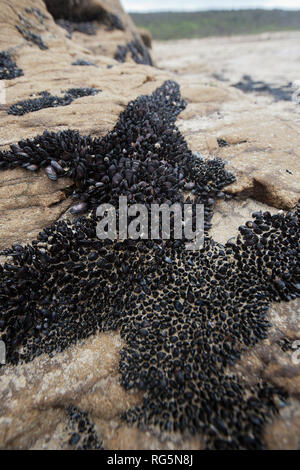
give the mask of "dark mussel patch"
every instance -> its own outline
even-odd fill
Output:
[[[28,246],[15,246],[4,252],[11,257],[0,269],[0,322],[1,338],[7,346],[7,361],[12,364],[30,361],[44,352],[53,356],[80,340],[101,331],[120,329],[120,333],[126,344],[120,355],[121,384],[126,390],[137,389],[145,393],[142,405],[128,411],[124,416],[127,422],[146,428],[158,428],[165,433],[179,432],[185,435],[203,434],[208,449],[261,449],[264,426],[278,413],[278,403],[285,404],[288,397],[284,391],[276,388],[258,378],[251,386],[230,369],[246,350],[267,337],[269,327],[268,310],[271,301],[287,301],[300,297],[299,240],[300,205],[290,212],[271,215],[267,212],[254,214],[252,219],[239,228],[240,236],[223,246],[216,243],[208,235],[215,197],[225,196],[222,189],[234,180],[220,159],[208,161],[192,153],[175,125],[176,117],[185,106],[176,83],[167,82],[150,96],[142,96],[128,105],[113,130],[100,140],[81,136],[76,130],[44,134],[11,146],[10,151],[0,152],[0,166],[4,169],[27,165],[41,167],[58,178],[67,175],[75,180],[75,214],[90,208],[90,213],[71,221],[56,222],[46,229]],[[193,252],[187,251],[182,240],[99,240],[96,235],[95,208],[104,201],[117,206],[119,195],[127,195],[130,202],[184,203],[184,192],[189,188],[196,202],[205,204],[206,237],[203,249]],[[76,435],[73,444],[79,441]]]
[[[150,53],[144,45],[136,35],[133,40],[125,45],[118,45],[117,50],[114,56],[115,60],[121,63],[124,63],[128,54],[130,54],[132,59],[138,64],[153,66],[153,62]]]
[[[47,50],[48,46],[44,43],[42,37],[36,33],[34,33],[28,29],[24,27],[17,25],[16,28],[26,41],[30,42],[36,45],[42,50]]]
[[[97,65],[90,61],[87,61],[83,59],[78,59],[73,62],[72,63],[73,66],[93,66],[97,67]]]
[[[89,418],[88,413],[86,413],[73,406],[71,406],[66,409],[66,413],[68,420],[69,427],[68,425],[69,438],[67,444],[70,447],[75,450],[103,450],[102,444],[99,440],[96,432],[95,431],[94,426],[91,422]]]
[[[21,116],[25,114],[38,111],[42,109],[53,107],[65,106],[69,105],[76,99],[86,96],[92,96],[97,94],[102,91],[94,88],[73,88],[66,91],[63,96],[59,97],[60,96],[51,95],[49,92],[45,91],[38,93],[39,98],[34,98],[26,100],[20,101],[10,106],[8,113],[12,115]]]
[[[0,51],[0,80],[10,80],[18,77],[23,76],[23,72],[16,64],[12,59],[9,53],[4,51]]]
[[[96,28],[94,23],[90,22],[75,22],[69,21],[62,19],[56,21],[56,25],[57,24],[61,27],[66,30],[68,34],[67,36],[71,39],[74,32],[79,32],[83,34],[90,35],[96,35]]]
[[[256,81],[252,79],[249,75],[244,75],[240,81],[233,85],[235,87],[241,90],[246,93],[260,93],[272,96],[276,102],[281,101],[292,101],[295,90],[293,83],[289,83],[285,85],[280,87],[269,84],[263,81]]]

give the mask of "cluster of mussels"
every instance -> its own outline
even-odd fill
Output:
[[[27,29],[21,26],[17,25],[16,28],[20,34],[24,37],[25,40],[32,43],[36,45],[42,50],[46,50],[49,48],[48,47],[43,41],[40,35],[36,34],[29,30],[31,29]]]
[[[95,23],[87,22],[73,22],[66,20],[61,19],[56,21],[56,25],[57,24],[68,32],[68,33],[67,37],[71,39],[72,37],[73,32],[79,32],[83,34],[90,35],[95,35],[96,33],[96,28],[94,24]]]
[[[76,450],[98,450],[102,449],[102,444],[99,440],[96,432],[95,431],[94,426],[90,421],[87,413],[84,412],[73,406],[66,409],[66,412],[69,423],[68,430],[70,434],[67,445]]]
[[[25,10],[26,13],[29,14],[34,15],[38,20],[40,24],[44,24],[44,20],[46,19],[50,19],[45,15],[43,14],[39,8],[33,7],[26,7]]]
[[[7,112],[8,114],[20,116],[46,108],[64,106],[70,105],[74,100],[83,97],[88,96],[92,96],[98,94],[101,90],[93,88],[72,88],[65,91],[64,95],[60,97],[59,96],[51,95],[49,92],[45,91],[38,93],[39,98],[35,98],[26,100],[19,101],[15,104],[11,105]],[[19,154],[23,153],[19,147]]]
[[[10,55],[9,53],[4,51],[0,51],[0,80],[10,80],[19,77],[23,75],[23,71],[19,68],[17,67],[16,63],[12,60]]]
[[[97,65],[90,61],[87,61],[83,59],[77,59],[71,64],[74,66],[93,66],[97,67]]]
[[[246,93],[250,93],[252,92],[268,94],[274,97],[275,102],[282,101],[292,101],[295,89],[292,82],[291,82],[284,86],[280,87],[273,86],[263,81],[256,81],[252,79],[249,75],[244,75],[241,80],[237,83],[232,86],[236,87]]]
[[[124,46],[122,45],[118,45],[117,50],[114,56],[115,60],[122,63],[126,61],[127,54],[131,54],[132,59],[138,64],[141,64],[153,66],[153,64],[151,56],[147,49],[137,36],[129,43]]]
[[[286,398],[284,392],[258,380],[251,387],[229,369],[245,350],[266,337],[269,326],[268,308],[271,301],[290,300],[300,296],[299,239],[300,205],[293,211],[272,216],[268,212],[254,214],[254,218],[241,227],[238,239],[223,246],[216,243],[206,235],[204,245],[200,251],[186,251],[183,240],[99,240],[96,235],[95,209],[101,202],[109,202],[117,207],[119,195],[126,195],[130,203],[185,203],[186,191],[192,193],[193,202],[205,204],[205,229],[209,229],[214,198],[223,196],[222,188],[234,180],[220,160],[206,161],[191,153],[175,124],[176,117],[184,107],[177,83],[167,82],[150,96],[143,96],[130,103],[113,130],[100,140],[81,136],[76,132],[46,133],[31,140],[21,141],[8,151],[0,153],[0,167],[5,169],[20,166],[45,167],[49,177],[71,176],[75,181],[74,197],[77,201],[74,212],[91,209],[87,217],[80,216],[74,221],[60,221],[47,228],[28,246],[15,245],[4,253],[11,258],[0,269],[0,321],[1,339],[7,344],[7,362],[29,361],[43,353],[54,354],[99,331],[118,329],[126,344],[120,358],[121,383],[127,390],[135,388],[144,392],[143,404],[127,412],[124,419],[143,428],[158,428],[160,432],[205,435],[207,448],[230,449],[262,449],[262,434],[265,423],[272,418]]]
[[[23,36],[25,40],[34,44],[38,46],[42,50],[47,50],[48,46],[43,42],[42,37],[38,34],[33,32],[32,29],[35,28],[38,32],[42,29],[46,30],[44,23],[44,20],[49,18],[43,14],[39,8],[34,8],[26,7],[24,11],[18,13],[18,24],[15,26],[19,33]],[[35,25],[36,20],[40,24]],[[28,15],[32,16],[28,19]]]

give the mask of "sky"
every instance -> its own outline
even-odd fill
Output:
[[[274,8],[289,9],[300,9],[300,0],[184,0],[186,1],[178,0],[120,0],[126,10],[130,12],[157,11],[195,11],[213,9],[229,9],[252,8],[265,8],[270,9]]]

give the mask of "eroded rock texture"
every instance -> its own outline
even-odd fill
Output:
[[[298,358],[300,274],[299,269],[299,216],[297,176],[286,187],[283,178],[259,188],[248,168],[228,166],[219,158],[235,144],[229,134],[215,132],[217,153],[190,139],[197,119],[200,141],[207,133],[199,130],[200,119],[229,106],[234,116],[236,101],[255,112],[255,105],[239,91],[223,85],[198,84],[188,77],[178,76],[132,61],[135,51],[131,43],[139,36],[117,2],[90,1],[48,2],[48,12],[42,2],[3,3],[4,30],[0,37],[10,61],[5,70],[20,68],[24,75],[17,73],[6,84],[7,103],[1,107],[0,166],[1,199],[0,216],[2,263],[0,270],[0,331],[7,348],[7,364],[0,369],[1,414],[0,421],[0,444],[1,448],[143,449],[216,449],[299,448],[299,369]],[[201,251],[188,252],[183,242],[142,241],[102,242],[96,236],[95,208],[102,202],[116,204],[121,193],[132,202],[183,203],[186,199],[205,204],[205,243]],[[25,13],[37,19],[40,36],[23,17]],[[27,113],[9,114],[10,108],[25,102]],[[115,45],[121,36],[122,60],[114,61]],[[265,138],[264,129],[255,131],[258,142]],[[242,202],[231,195],[256,198]],[[225,219],[226,230],[222,230],[222,216],[231,208]],[[76,60],[94,64],[72,66]],[[81,90],[100,90],[94,94]],[[66,210],[71,207],[75,218]],[[290,212],[277,212],[288,207]]]

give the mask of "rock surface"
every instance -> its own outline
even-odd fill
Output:
[[[249,196],[280,209],[289,209],[299,200],[300,194],[299,137],[300,107],[295,93],[295,101],[277,101],[267,93],[244,93],[232,87],[246,74],[251,75],[253,79],[281,88],[293,83],[296,89],[290,88],[291,95],[299,89],[300,72],[298,43],[299,32],[267,34],[258,36],[227,38],[215,38],[186,41],[170,41],[166,43],[156,43],[154,49],[157,65],[172,70],[178,74],[183,83],[188,80],[189,90],[184,89],[183,94],[189,104],[187,108],[180,116],[180,128],[192,148],[209,156],[220,156],[229,162],[229,167],[237,177],[237,181],[227,191],[233,194]],[[218,143],[218,139],[222,139],[223,145]]]
[[[118,2],[114,2],[113,12],[121,13],[129,25],[125,31],[118,31],[118,37],[114,39],[115,31],[109,32],[100,25],[96,36],[92,36],[94,44],[103,43],[102,34],[106,37],[111,47],[110,56],[106,56],[103,51],[93,52],[81,43],[87,36],[81,33],[74,34],[72,40],[65,37],[65,30],[55,24],[42,2],[24,2],[20,0],[12,3],[6,2],[1,6],[0,20],[3,25],[0,32],[1,50],[9,51],[24,75],[18,79],[5,81],[5,103],[0,105],[0,150],[6,149],[9,145],[22,139],[30,138],[43,133],[45,129],[57,132],[68,128],[79,129],[82,135],[102,136],[112,129],[118,117],[130,100],[135,99],[138,95],[150,93],[168,77],[167,72],[160,72],[148,67],[137,67],[131,63],[120,64],[111,57],[119,44],[126,43],[132,36],[131,30],[135,33],[134,27]],[[44,175],[37,176],[24,171],[13,173],[0,172],[1,197],[0,220],[1,239],[0,245],[2,249],[17,241],[29,242],[44,227],[61,215],[72,202],[66,199],[63,189],[70,189],[70,181],[63,179],[53,186]],[[10,106],[21,100],[38,98],[38,93],[47,91],[54,95],[61,96],[64,89],[90,87],[101,90],[98,96],[84,97],[65,107],[48,108],[21,116],[7,115]],[[38,26],[38,30],[48,45],[48,49],[42,50],[30,41],[26,41],[15,27],[19,20],[17,12]],[[93,63],[98,67],[88,66],[73,66],[72,62],[79,58]],[[27,8],[38,8],[43,15],[41,25],[33,12],[27,13]],[[33,194],[27,194],[25,186],[35,180]],[[19,220],[20,209],[27,208],[31,211],[32,217],[27,213]],[[7,195],[7,186],[9,186],[9,199]],[[104,5],[106,2],[95,2]],[[39,198],[34,194],[42,194]]]
[[[0,106],[0,151],[21,139],[32,137],[46,130],[79,129],[80,133],[99,137],[111,130],[129,101],[140,95],[151,93],[167,79],[174,78],[181,84],[182,94],[189,104],[177,121],[191,148],[207,157],[222,156],[238,179],[226,192],[236,195],[233,200],[217,202],[211,236],[221,243],[236,235],[238,226],[250,218],[253,210],[291,209],[300,197],[299,134],[299,106],[292,102],[274,102],[269,96],[246,95],[225,82],[212,78],[213,73],[226,73],[226,64],[231,63],[227,73],[233,83],[242,77],[233,73],[242,63],[232,59],[238,55],[243,58],[245,74],[251,67],[245,56],[252,50],[254,40],[261,48],[260,56],[266,55],[273,64],[277,63],[278,41],[285,41],[286,48],[293,50],[298,34],[252,38],[248,40],[228,40],[226,44],[229,57],[223,57],[224,42],[219,46],[219,40],[186,41],[154,45],[154,57],[158,65],[170,71],[135,64],[129,54],[122,65],[113,59],[118,45],[125,45],[134,39],[137,30],[118,2],[90,0],[82,3],[86,8],[109,12],[120,17],[126,29],[108,30],[107,22],[95,25],[96,35],[86,35],[75,31],[69,39],[66,30],[57,25],[41,1],[1,1],[0,22],[0,50],[8,51],[25,75],[5,82],[6,102]],[[75,448],[70,439],[74,430],[65,411],[65,407],[73,407],[87,413],[102,446],[107,449],[201,449],[205,446],[201,435],[189,438],[130,427],[121,420],[121,414],[142,400],[142,392],[127,392],[121,387],[118,367],[119,353],[123,345],[118,332],[100,334],[83,341],[52,358],[44,355],[25,365],[7,366],[0,370],[0,449]],[[300,366],[292,362],[294,350],[281,348],[282,344],[291,344],[300,339],[299,301],[274,305],[269,313],[273,327],[269,337],[244,355],[234,369],[247,383],[259,376],[289,391],[290,399],[275,420],[265,428],[264,438],[266,448],[297,449],[300,445],[299,414],[300,406],[299,388]],[[44,228],[63,215],[72,203],[72,182],[66,179],[50,182],[43,172],[32,172],[19,169],[0,172],[0,249],[6,248],[13,243],[28,243]],[[8,108],[18,101],[35,97],[44,90],[60,97],[63,90],[77,87],[101,89],[100,94],[81,98],[64,107],[48,108],[21,116],[7,115]],[[20,33],[15,26],[35,31],[49,49],[43,49]],[[91,61],[95,66],[72,66],[75,60]],[[289,80],[296,80],[300,64],[295,70],[288,69]],[[253,78],[267,80],[273,78],[263,75]],[[223,56],[215,62],[216,51]],[[283,63],[280,75],[287,73]],[[261,71],[271,67],[269,62]]]
[[[297,32],[268,34],[256,36],[227,38],[216,38],[182,41],[156,42],[154,46],[155,59],[158,66],[172,71],[178,75],[182,81],[188,80],[191,84],[190,88],[184,95],[190,104],[180,116],[180,128],[192,149],[207,157],[220,156],[228,162],[228,168],[238,177],[234,184],[226,188],[226,192],[236,196],[233,200],[217,202],[212,223],[211,237],[222,243],[237,235],[237,227],[251,219],[251,213],[261,210],[275,213],[277,209],[291,209],[300,198],[300,178],[299,149],[300,127],[299,82],[300,72],[298,43],[300,36]],[[276,385],[289,390],[290,396],[288,405],[282,405],[279,417],[266,427],[264,435],[265,448],[287,450],[300,448],[299,412],[299,381],[300,367],[299,354],[300,322],[300,305],[298,300],[287,304],[274,304],[270,311],[269,319],[273,326],[269,338],[245,355],[233,370],[248,380],[259,376]],[[241,80],[244,75],[251,75],[254,80],[282,89],[293,82],[294,101],[277,100],[265,92],[244,93],[231,86]],[[288,348],[281,348],[279,344],[288,344]]]

